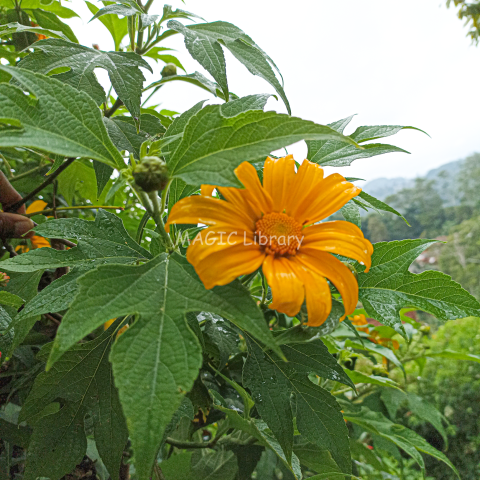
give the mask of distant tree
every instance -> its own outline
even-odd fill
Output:
[[[419,238],[422,237],[434,237],[447,233],[442,229],[445,218],[445,214],[441,198],[434,187],[434,182],[421,178],[416,178],[414,187],[404,189],[393,195],[387,197],[386,202],[387,203],[401,212],[409,222],[411,226],[406,225],[404,221],[397,217],[386,217],[385,223],[389,233],[390,239]]]
[[[368,217],[367,223],[368,237],[370,241],[374,243],[389,240],[389,235],[387,227],[383,220],[381,216],[377,214],[373,214]]]
[[[451,229],[451,233],[447,243],[443,249],[439,259],[440,268],[446,273],[452,276],[454,280],[460,283],[476,297],[480,299],[480,216],[461,222],[463,223]]]
[[[465,205],[471,207],[480,214],[480,153],[475,153],[465,159],[457,179],[457,189],[463,193],[461,201],[462,205]]]
[[[465,20],[465,24],[469,26],[470,29],[467,35],[471,38],[474,43],[478,45],[480,38],[480,2],[475,2],[469,3],[464,0],[447,0],[447,8],[452,4],[459,8],[458,11],[458,17]]]

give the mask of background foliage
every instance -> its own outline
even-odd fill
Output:
[[[338,216],[359,225],[376,244],[371,271],[351,262],[359,283],[360,302],[354,314],[340,324],[345,309],[333,287],[334,307],[322,327],[305,327],[305,308],[294,319],[267,308],[272,294],[260,271],[208,292],[184,257],[185,249],[178,241],[182,233],[193,239],[200,227],[181,225],[168,238],[162,226],[176,200],[199,193],[200,184],[239,186],[232,170],[247,159],[262,177],[263,161],[273,151],[305,139],[310,162],[338,168],[362,159],[403,150],[382,140],[410,126],[362,126],[347,135],[350,117],[324,125],[264,110],[268,93],[239,98],[229,90],[224,49],[271,86],[291,113],[283,82],[274,61],[244,32],[228,22],[207,22],[195,14],[164,5],[162,16],[148,13],[153,2],[104,2],[101,9],[86,1],[95,22],[103,24],[112,35],[116,50],[110,53],[80,45],[67,20],[75,16],[74,3],[45,0],[0,0],[0,148],[1,168],[28,207],[26,214],[37,222],[32,239],[4,239],[0,267],[10,278],[0,289],[0,402],[0,475],[4,478],[66,478],[200,480],[363,478],[457,478],[478,478],[478,413],[478,300],[479,186],[478,155],[466,159],[455,182],[439,189],[429,180],[418,179],[414,186],[385,199],[365,191],[344,207]],[[201,102],[182,113],[163,110],[149,97],[170,81],[194,84],[216,103]],[[161,196],[145,194],[133,181],[132,170],[145,156],[160,155],[167,163],[170,183]],[[168,47],[168,37],[182,35],[188,52],[206,72],[181,73],[182,63]],[[433,238],[449,233],[449,241],[439,254],[439,264],[453,279],[419,259],[440,246]],[[110,85],[101,85],[94,69],[106,69]],[[145,70],[153,71],[159,79],[145,86]],[[461,5],[463,15],[471,15],[470,6]]]

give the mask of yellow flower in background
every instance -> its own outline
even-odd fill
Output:
[[[354,259],[370,267],[373,247],[354,224],[344,221],[333,221],[318,223],[337,211],[351,199],[360,193],[361,189],[346,181],[342,175],[335,174],[325,177],[321,167],[307,160],[296,171],[293,155],[278,159],[267,158],[264,168],[263,186],[253,165],[245,161],[234,172],[245,188],[217,187],[224,200],[211,197],[213,186],[202,186],[202,195],[187,197],[175,204],[168,218],[167,230],[171,224],[204,224],[209,226],[198,233],[188,249],[187,257],[207,289],[227,284],[242,275],[252,273],[261,266],[274,298],[269,307],[290,316],[296,316],[306,298],[309,325],[320,326],[331,312],[331,293],[327,279],[333,283],[342,296],[347,316],[354,312],[358,299],[358,286],[355,277],[348,267],[331,254],[336,254]]]
[[[30,214],[43,211],[48,203],[41,200],[37,200],[32,202],[26,210],[26,214]],[[46,247],[50,247],[49,241],[43,237],[35,235],[30,239],[33,249]],[[29,248],[25,245],[18,245],[15,250],[24,253],[28,252]]]
[[[115,322],[116,318],[112,319],[111,319],[104,323],[104,331],[105,331]],[[117,334],[116,337],[117,338],[126,331],[129,327],[128,323],[121,328],[120,329]]]

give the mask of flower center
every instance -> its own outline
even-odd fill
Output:
[[[260,245],[265,247],[265,252],[274,255],[295,255],[301,243],[303,237],[302,232],[302,225],[291,217],[283,213],[268,213],[256,222],[256,240]]]

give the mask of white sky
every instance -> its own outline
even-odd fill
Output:
[[[415,131],[405,131],[384,140],[410,151],[411,155],[397,153],[356,161],[350,167],[339,169],[344,176],[355,176],[369,180],[380,177],[415,177],[447,162],[461,158],[480,150],[480,123],[475,96],[480,76],[480,47],[472,46],[462,22],[457,17],[454,8],[447,9],[443,0],[186,0],[185,4],[178,0],[170,0],[171,5],[200,15],[209,21],[222,20],[231,22],[244,30],[264,50],[272,57],[282,72],[293,115],[324,124],[357,113],[347,134],[359,125],[391,124],[416,126],[428,132],[432,138]],[[182,82],[167,84],[154,99],[164,108],[183,111],[198,101],[210,97],[207,92]],[[252,75],[226,51],[228,77],[230,90],[240,96],[274,91],[268,83]],[[89,24],[75,19],[71,23],[81,43],[88,46],[97,42],[102,50],[114,49],[108,32],[98,20]],[[178,56],[189,73],[197,70],[209,76],[189,55],[184,47],[182,35],[176,35],[161,44],[178,50]],[[287,149],[300,161],[305,157],[306,147],[303,142]],[[72,6],[85,20],[91,17],[83,2],[74,0]],[[163,65],[154,65],[154,76],[146,72],[147,84],[158,79]],[[283,104],[272,98],[267,105],[267,110],[285,111]],[[150,13],[161,13],[163,2],[156,0]]]

